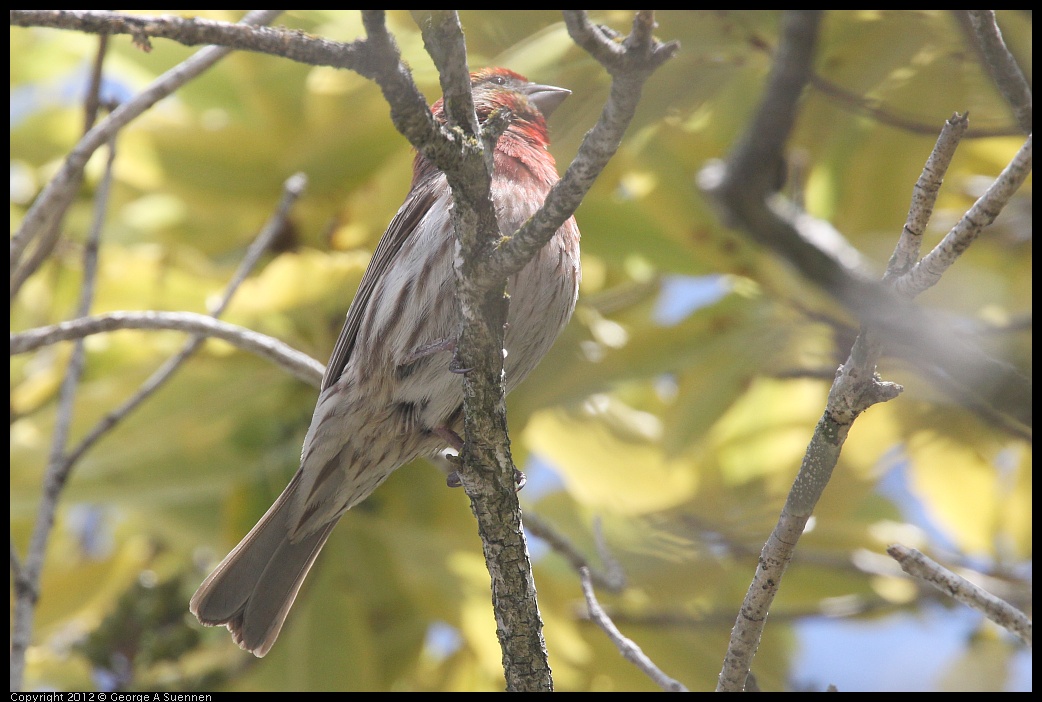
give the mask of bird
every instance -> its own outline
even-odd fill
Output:
[[[237,645],[259,657],[265,656],[276,641],[305,578],[341,516],[370,495],[398,467],[419,456],[462,446],[463,378],[452,357],[459,323],[453,262],[456,252],[451,193],[445,174],[418,152],[407,197],[378,243],[354,297],[324,375],[312,420],[303,444],[300,466],[282,493],[252,529],[202,583],[190,601],[190,610],[203,625],[227,627]],[[494,66],[471,73],[472,96],[479,123],[484,125],[491,115],[509,113],[509,124],[494,146],[490,191],[501,235],[510,236],[540,208],[559,175],[550,150],[546,119],[572,91],[532,81],[509,69]],[[506,282],[509,304],[504,335],[504,385],[509,393],[537,366],[568,322],[577,302],[580,278],[579,229],[571,216],[525,267]],[[430,107],[434,120],[446,124],[444,102],[441,98]]]

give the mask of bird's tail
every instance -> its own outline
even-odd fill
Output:
[[[335,525],[337,520],[294,542],[290,541],[289,505],[300,483],[296,475],[277,500],[255,526],[202,583],[190,601],[190,611],[204,624],[210,626],[225,625],[240,647],[262,657],[268,652],[279,634],[288,613],[307,574]]]

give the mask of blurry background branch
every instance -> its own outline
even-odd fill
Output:
[[[128,329],[175,330],[222,339],[238,347],[276,362],[297,378],[317,387],[324,371],[322,364],[274,339],[245,328],[219,321],[208,315],[184,312],[113,312],[91,317],[85,317],[47,327],[42,327],[11,335],[11,354],[26,353],[44,346],[62,341],[78,339],[95,334]]]
[[[905,227],[883,279],[891,284],[874,284],[823,245],[817,245],[810,219],[797,214],[775,194],[772,165],[784,161],[784,148],[798,116],[804,87],[810,82],[821,16],[818,11],[792,11],[785,13],[781,39],[759,108],[728,160],[703,169],[700,185],[719,205],[726,222],[741,229],[754,240],[783,254],[804,276],[828,290],[860,318],[862,330],[834,381],[827,404],[778,522],[763,549],[732,635],[717,687],[721,691],[743,691],[773,601],[800,538],[830,478],[854,420],[870,406],[895,398],[903,388],[880,379],[875,368],[882,352],[898,346],[914,350],[914,357],[939,364],[950,377],[978,379],[989,390],[1000,384],[1003,401],[1019,388],[1013,405],[1003,406],[1018,421],[1030,426],[1030,381],[1012,366],[986,355],[971,338],[953,344],[954,331],[926,315],[907,299],[933,284],[986,226],[991,223],[1031,172],[1031,139],[949,235],[923,261],[917,263],[920,241],[943,178],[965,126],[965,119],[956,115],[940,138],[916,188]],[[938,276],[917,289],[901,288],[908,296],[893,292],[894,279],[921,278],[920,267],[934,270]]]

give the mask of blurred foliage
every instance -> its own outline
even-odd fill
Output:
[[[509,400],[515,459],[530,477],[521,501],[599,564],[592,528],[596,519],[629,581],[622,593],[600,595],[623,629],[667,672],[694,689],[713,688],[736,611],[824,403],[829,380],[853,340],[851,319],[785,265],[720,225],[694,184],[701,165],[726,153],[755,107],[778,38],[776,12],[670,11],[658,13],[659,38],[681,40],[682,52],[650,79],[628,138],[576,215],[583,234],[584,280],[576,318],[543,364]],[[210,341],[180,374],[82,459],[68,485],[48,555],[28,669],[27,689],[296,689],[501,690],[503,681],[484,563],[466,498],[424,460],[405,467],[342,521],[315,567],[274,650],[260,662],[237,650],[224,630],[199,630],[186,605],[193,588],[268,507],[295,469],[316,392],[260,360]],[[303,171],[311,183],[279,245],[239,292],[224,318],[275,336],[324,361],[370,254],[408,188],[412,156],[376,86],[352,73],[237,52],[135,121],[120,137],[94,313],[123,309],[203,310],[222,289],[292,172]],[[973,566],[1009,586],[1005,596],[1030,609],[1031,443],[998,430],[900,363],[886,360],[879,371],[905,385],[905,394],[859,419],[773,610],[754,668],[762,689],[790,689],[809,674],[792,668],[798,643],[793,623],[814,616],[878,618],[896,610],[922,611],[936,596],[911,589],[876,557],[895,539],[952,564]],[[942,122],[954,112],[970,112],[971,128],[1010,134],[964,142],[946,179],[926,241],[935,243],[1019,148],[1012,119],[952,16],[942,11],[837,11],[826,15],[817,64],[819,77],[858,97],[858,107],[810,88],[790,146],[788,193],[837,226],[880,273],[904,223],[909,197]],[[98,38],[71,32],[11,28],[11,229],[82,130],[82,97]],[[555,11],[464,11],[471,66],[501,65],[574,91],[551,121],[554,154],[563,169],[600,112],[609,77],[571,41]],[[1012,323],[1031,313],[1030,185],[923,302],[974,323],[994,325],[995,350],[1030,374],[1031,330]],[[536,581],[558,690],[654,689],[586,619],[576,573],[565,560],[535,539]],[[23,553],[35,513],[68,347],[61,345],[11,359],[11,524],[13,544]],[[91,338],[72,430],[75,442],[183,343],[180,334],[123,332]],[[12,331],[67,319],[76,301],[81,251],[104,154],[91,161],[84,193],[66,219],[64,243],[12,304]],[[1017,645],[977,618],[935,689],[1004,688]],[[148,54],[113,36],[105,65],[105,96],[124,99],[194,51],[161,39]],[[391,11],[387,19],[418,82],[431,100],[438,96],[438,79],[410,15]],[[342,42],[363,36],[354,11],[294,11],[278,23]],[[1031,14],[999,14],[1006,42],[1031,72]],[[594,18],[628,32],[629,13],[603,10]],[[889,126],[879,112],[916,122],[919,131]],[[238,14],[209,11],[201,15],[234,22]]]

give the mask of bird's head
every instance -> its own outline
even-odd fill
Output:
[[[512,114],[515,121],[531,124],[540,131],[545,132],[545,119],[572,93],[568,89],[532,82],[523,76],[506,68],[490,67],[471,73],[472,94],[478,118],[483,123],[496,109],[507,108]],[[432,107],[432,111],[437,119],[444,122],[445,118],[443,99],[439,99]]]

